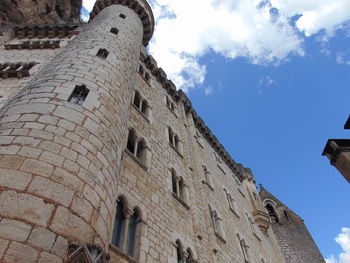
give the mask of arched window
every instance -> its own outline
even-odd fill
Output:
[[[193,254],[191,249],[189,247],[187,250],[187,254],[186,263],[193,263],[195,262]]]
[[[174,149],[178,152],[180,152],[180,140],[178,135],[174,132],[170,126],[168,126],[168,131],[169,141],[170,145],[174,147]]]
[[[204,165],[202,166],[205,178],[205,180],[203,182],[208,185],[211,190],[215,190],[213,189],[213,185],[211,175],[206,166]]]
[[[241,238],[239,234],[237,232],[237,238],[238,238],[242,253],[244,258],[244,262],[247,263],[251,262],[250,261],[250,258],[249,247],[246,242],[245,239]]]
[[[138,108],[140,108],[141,102],[141,96],[139,92],[137,90],[135,93],[134,100],[133,104]]]
[[[127,244],[126,251],[129,256],[133,257],[135,254],[135,249],[137,241],[138,224],[140,223],[140,215],[138,211],[136,210],[134,210],[134,212],[132,216],[130,217],[129,222],[128,233],[127,240]]]
[[[124,206],[122,201],[121,200],[117,202],[117,208],[114,225],[112,241],[112,244],[118,247],[118,248],[122,248],[123,244],[123,240],[125,233],[125,224],[126,218],[124,214]]]
[[[140,109],[143,114],[147,116],[148,106],[148,102],[145,100],[142,101],[141,109]]]
[[[191,249],[189,248],[187,248],[186,252],[180,240],[177,240],[176,243],[176,253],[177,263],[195,263],[197,262],[194,257]]]
[[[142,138],[138,143],[137,147],[137,151],[136,156],[141,162],[145,163],[146,159],[146,144],[144,140]]]
[[[172,182],[172,187],[173,193],[177,194],[178,190],[177,189],[177,177],[176,173],[174,169],[171,170]]]
[[[132,129],[130,129],[129,132],[127,144],[127,151],[139,160],[141,163],[146,164],[147,158],[147,146],[145,140],[142,138],[138,138],[135,131]]]
[[[182,256],[183,258],[183,247],[180,240],[178,240],[176,241],[177,247],[176,246],[177,258],[177,262],[179,263],[183,263]]]
[[[140,214],[137,209],[131,210],[127,209],[122,199],[117,201],[117,208],[114,225],[113,232],[112,240],[112,244],[122,250],[128,255],[135,258],[136,253],[136,249],[138,246],[140,234],[139,233],[139,223],[141,222],[141,218]]]
[[[238,209],[236,200],[233,197],[225,188],[224,190],[229,206],[230,210],[238,217],[239,217]]]
[[[224,236],[223,231],[221,219],[217,211],[212,209],[210,205],[209,204],[209,208],[212,221],[214,230],[214,232],[221,240],[225,242],[224,240]]]
[[[130,130],[129,131],[128,139],[127,144],[127,149],[128,149],[130,153],[134,154],[135,152],[136,144],[136,140],[137,140],[135,131],[132,129]]]
[[[275,210],[272,205],[268,204],[267,203],[266,208],[271,219],[273,223],[278,223],[279,221],[278,217],[275,211]]]

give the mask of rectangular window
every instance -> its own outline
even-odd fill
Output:
[[[100,57],[100,58],[105,60],[107,57],[109,53],[106,49],[99,49],[99,50],[96,55],[96,56]]]
[[[113,27],[114,28],[111,28],[110,32],[113,34],[118,35],[119,31],[117,28]]]
[[[78,105],[82,105],[88,95],[89,91],[89,89],[87,89],[85,85],[80,85],[82,86],[76,86],[73,91],[71,95],[68,100],[68,101],[73,103],[74,104]]]

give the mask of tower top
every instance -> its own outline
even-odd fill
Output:
[[[90,21],[102,10],[106,7],[111,5],[118,4],[127,6],[135,11],[139,16],[142,22],[144,30],[143,41],[143,46],[147,46],[153,34],[154,28],[154,18],[152,10],[150,6],[146,0],[97,0],[92,11],[90,15]]]

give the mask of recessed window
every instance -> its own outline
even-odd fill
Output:
[[[126,17],[126,15],[124,14],[120,14],[119,17],[123,19],[127,18]]]
[[[99,50],[96,55],[96,56],[100,57],[100,58],[105,60],[107,57],[109,53],[106,49],[99,49]]]
[[[139,91],[135,91],[134,99],[133,100],[133,105],[143,114],[144,118],[145,116],[148,120],[150,108],[148,103],[146,99],[142,98],[141,93],[140,95]]]
[[[169,144],[178,152],[180,152],[180,140],[177,134],[173,131],[171,127],[168,127],[168,134]]]
[[[68,100],[70,102],[77,105],[82,105],[86,99],[89,93],[89,89],[87,89],[85,85],[80,85],[82,86],[76,86],[73,91],[71,95]]]
[[[142,165],[146,165],[147,159],[147,146],[146,141],[142,138],[138,138],[135,131],[132,129],[130,129],[129,132],[127,144],[127,149],[130,154],[134,157],[135,157],[137,161],[141,163]]]
[[[278,223],[279,221],[278,217],[275,210],[273,206],[269,204],[268,205],[267,203],[266,208],[271,219],[273,223]]]
[[[210,216],[211,216],[213,226],[215,235],[221,240],[224,242],[226,242],[224,238],[224,236],[222,224],[222,220],[217,211],[215,210],[209,205]]]
[[[112,244],[120,249],[130,256],[136,258],[138,253],[140,238],[140,232],[141,234],[140,228],[141,216],[138,210],[136,209],[131,210],[126,207],[122,198],[117,202],[116,216],[115,217],[112,240]]]
[[[111,28],[110,32],[113,34],[118,35],[119,31],[117,28],[113,27],[114,28]]]

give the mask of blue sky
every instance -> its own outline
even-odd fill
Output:
[[[257,180],[304,219],[322,253],[329,263],[350,263],[350,213],[348,201],[350,186],[345,180],[321,153],[328,138],[348,138],[348,132],[342,129],[349,114],[350,78],[350,0],[163,0],[150,0],[156,19],[156,31],[148,49],[168,75],[178,86],[186,91],[198,113],[213,131],[235,160],[251,168]],[[83,5],[90,11],[95,0],[84,0]]]

